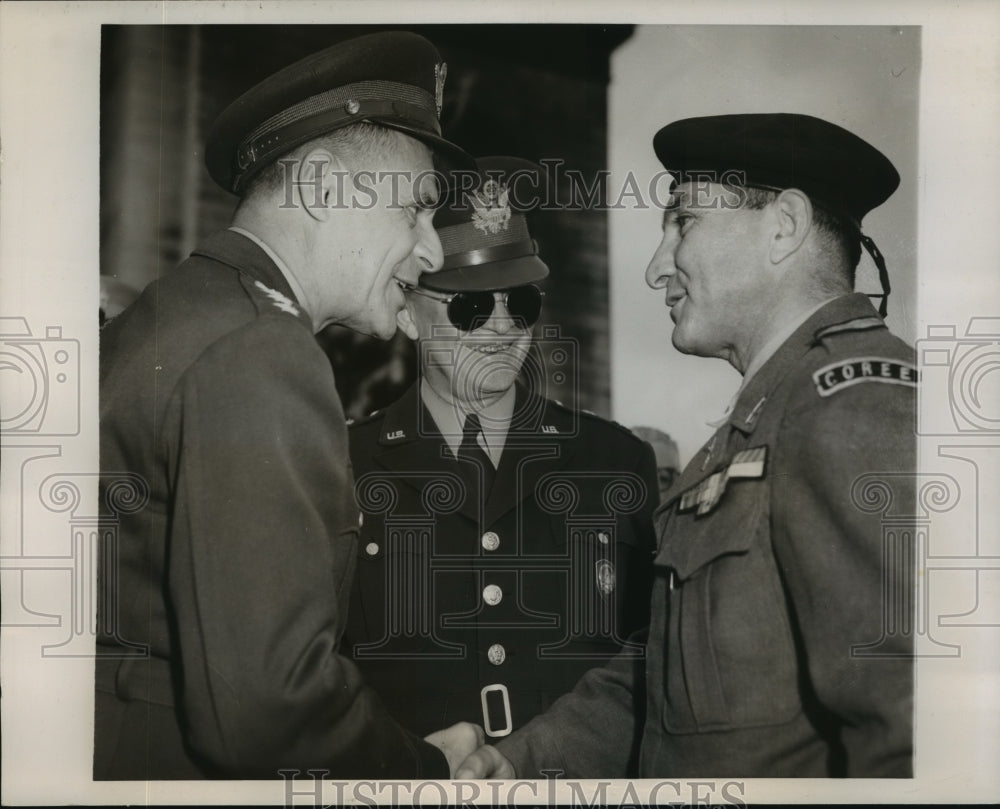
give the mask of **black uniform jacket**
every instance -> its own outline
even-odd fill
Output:
[[[915,492],[915,413],[917,374],[911,349],[889,333],[863,294],[834,299],[810,317],[746,383],[728,420],[685,469],[657,513],[658,550],[647,648],[646,697],[641,697],[626,660],[588,674],[572,693],[500,747],[523,777],[536,777],[546,767],[585,777],[626,775],[627,759],[620,749],[636,728],[633,704],[646,704],[639,764],[640,777],[908,777],[912,772]]]
[[[473,464],[454,458],[413,386],[397,403],[350,427],[350,439],[359,503],[364,513],[358,566],[347,631],[355,661],[398,719],[421,735],[463,719],[482,724],[493,737],[520,726],[573,686],[585,671],[619,652],[629,632],[647,622],[654,541],[651,514],[658,498],[652,449],[621,426],[517,389],[515,412],[493,484],[484,500]],[[629,644],[625,654],[641,661],[642,644]]]
[[[161,779],[215,776],[276,778],[278,768],[318,768],[353,777],[448,777],[441,752],[406,732],[388,716],[353,664],[338,653],[356,558],[358,523],[343,415],[328,362],[281,272],[258,246],[230,230],[210,238],[181,266],[145,290],[139,300],[102,331],[100,382],[102,504],[105,525],[99,616],[94,774],[97,779]]]

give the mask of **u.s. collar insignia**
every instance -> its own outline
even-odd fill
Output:
[[[386,440],[396,440],[401,439],[405,437],[405,432],[402,430],[396,430],[388,433],[386,436]]]
[[[602,596],[608,596],[613,593],[615,586],[615,572],[613,564],[607,560],[601,560],[596,563],[596,584],[598,589]]]
[[[443,62],[435,64],[435,102],[438,119],[440,117],[443,107],[443,98],[444,86],[447,74],[447,64]]]
[[[270,298],[277,308],[284,312],[297,316],[299,313],[299,309],[293,301],[280,292],[265,285],[258,280],[254,284]]]
[[[484,184],[481,190],[475,192],[471,199],[473,210],[472,220],[475,227],[485,234],[496,234],[508,229],[511,216],[511,212],[508,202],[508,189],[493,179],[489,179]]]

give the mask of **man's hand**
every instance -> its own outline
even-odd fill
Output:
[[[455,777],[457,768],[478,748],[485,743],[485,734],[481,726],[467,722],[459,722],[448,728],[434,732],[425,737],[425,741],[439,748],[444,754],[448,762],[451,776]]]
[[[487,778],[509,779],[517,776],[513,766],[495,747],[489,745],[483,745],[463,761],[456,772],[453,768],[453,780],[481,780]]]

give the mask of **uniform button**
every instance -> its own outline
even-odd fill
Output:
[[[369,542],[365,548],[366,553],[370,556],[375,556],[379,551],[379,545],[375,542]]]
[[[500,541],[499,535],[492,531],[484,533],[481,540],[482,547],[488,551],[494,551],[499,547]]]
[[[501,644],[497,643],[490,646],[487,652],[487,657],[490,663],[496,666],[502,665],[504,663],[506,655],[505,649]]]
[[[499,586],[490,584],[486,586],[483,591],[483,598],[486,603],[491,606],[497,605],[501,601],[503,594],[501,589]]]
[[[601,544],[608,545],[610,538],[608,533],[603,531],[598,533],[598,539]]]

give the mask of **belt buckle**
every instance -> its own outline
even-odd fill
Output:
[[[507,687],[503,684],[492,684],[481,688],[481,701],[484,723],[484,729],[487,736],[495,738],[506,736],[512,732],[512,723],[509,694]],[[497,692],[502,694],[505,719],[505,727],[495,729],[491,726],[488,702],[488,693]]]

